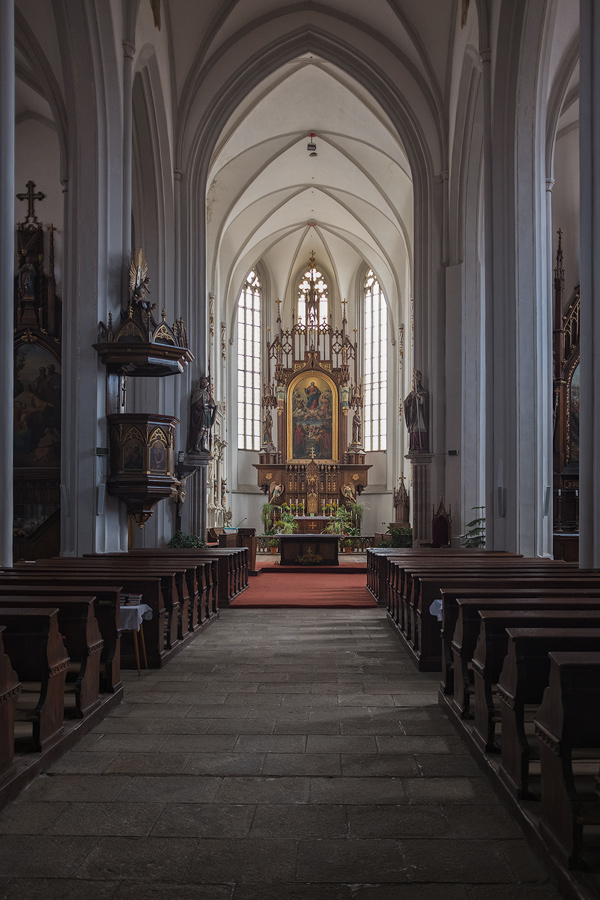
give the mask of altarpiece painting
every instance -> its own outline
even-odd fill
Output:
[[[337,459],[338,431],[338,397],[337,387],[333,380],[322,374],[309,371],[298,376],[289,384],[287,409],[288,413],[288,457],[294,460],[320,459],[325,460]]]

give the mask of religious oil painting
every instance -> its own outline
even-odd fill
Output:
[[[140,439],[136,437],[129,437],[125,442],[123,448],[123,470],[128,471],[142,472],[144,460],[144,448]]]
[[[579,431],[580,409],[580,367],[577,363],[572,375],[568,390],[568,400],[569,406],[568,425],[569,445],[568,462],[579,462]]]
[[[333,382],[327,376],[312,373],[304,373],[292,381],[288,390],[288,456],[292,459],[317,459],[328,460],[337,459],[337,391]]]
[[[157,439],[151,443],[150,450],[150,470],[153,472],[166,473],[167,463],[167,451],[164,441]]]
[[[14,412],[13,444],[14,448],[14,466],[19,467],[59,467],[61,442],[60,428],[61,416],[61,373],[60,364],[50,350],[37,342],[19,345],[15,351]]]

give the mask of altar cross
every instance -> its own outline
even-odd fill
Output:
[[[32,224],[40,224],[34,211],[34,204],[35,200],[40,200],[44,199],[46,195],[40,191],[35,193],[36,184],[31,180],[26,183],[27,192],[17,194],[16,197],[20,200],[27,200],[28,204],[28,209],[26,217],[23,224],[28,223],[30,218],[32,218]]]

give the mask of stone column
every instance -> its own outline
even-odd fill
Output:
[[[413,496],[412,502],[413,508],[413,546],[418,547],[424,542],[431,542],[431,520],[432,516],[431,499],[431,465],[433,457],[431,453],[412,452],[405,457],[411,464]]]
[[[0,4],[0,145],[2,149],[0,175],[0,296],[2,300],[3,327],[1,331],[3,350],[0,354],[0,391],[4,401],[2,405],[0,435],[0,481],[2,496],[3,514],[0,520],[0,565],[12,566],[13,474],[13,373],[14,259],[15,239],[14,202],[15,80],[14,5],[13,0],[6,0]]]
[[[194,485],[191,508],[191,532],[206,540],[208,497],[207,472],[212,457],[211,453],[191,453],[186,456],[186,463],[197,468],[193,481]]]
[[[580,0],[580,264],[581,286],[581,375],[579,488],[580,504],[579,520],[580,526],[579,560],[581,567],[600,567],[600,391],[600,355],[596,350],[600,342],[600,119],[595,115],[600,103],[600,8],[595,0]]]

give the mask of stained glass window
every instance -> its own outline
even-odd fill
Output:
[[[373,271],[369,270],[365,279],[364,320],[365,331],[364,352],[364,406],[363,413],[364,433],[363,438],[365,450],[370,451],[386,450],[387,410],[387,314],[385,297],[378,280]]]
[[[238,445],[239,449],[259,450],[261,442],[261,284],[256,272],[251,271],[248,275],[239,297],[238,306],[237,352],[238,388]]]

